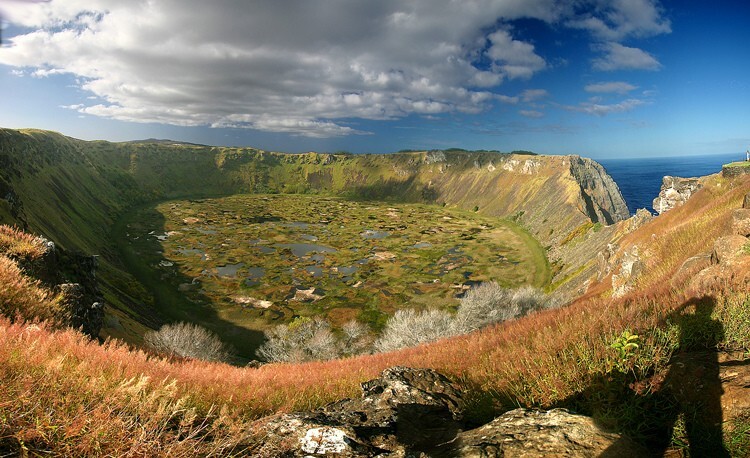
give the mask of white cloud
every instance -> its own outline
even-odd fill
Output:
[[[489,35],[488,39],[491,45],[485,54],[493,61],[493,67],[499,70],[501,74],[507,75],[509,79],[520,78],[530,78],[535,73],[545,68],[546,64],[545,60],[535,53],[534,45],[513,39],[508,31],[504,30],[499,30]]]
[[[521,98],[523,102],[532,102],[549,96],[548,90],[542,89],[526,89],[521,94]]]
[[[0,54],[0,63],[28,70],[37,77],[65,72],[78,76],[82,87],[98,98],[96,103],[76,109],[83,113],[137,122],[158,122],[179,125],[236,125],[276,132],[292,132],[312,136],[332,136],[358,133],[341,120],[352,118],[387,120],[414,114],[431,115],[449,112],[476,113],[487,109],[498,100],[512,103],[512,99],[491,92],[507,78],[528,78],[546,65],[530,44],[514,39],[506,29],[486,35],[497,23],[524,17],[554,22],[562,12],[554,0],[464,2],[420,0],[405,4],[395,0],[376,2],[351,2],[347,0],[325,0],[299,3],[293,8],[278,1],[232,2],[206,2],[202,0],[163,0],[156,2],[105,0],[56,0],[42,4],[21,4],[7,15],[11,21],[36,30],[11,38]],[[475,63],[489,42],[486,53],[492,60],[491,68],[479,68]]]
[[[638,88],[635,86],[626,82],[600,82],[586,85],[584,88],[585,91],[595,93],[612,93],[625,94]]]
[[[613,113],[618,113],[631,111],[637,107],[645,104],[645,101],[638,99],[627,99],[621,102],[613,104],[603,104],[593,101],[584,102],[576,106],[563,106],[562,108],[572,111],[581,112],[601,117]]]
[[[605,41],[619,41],[629,38],[637,38],[648,37],[671,32],[671,22],[665,18],[657,0],[598,0],[594,9],[589,12],[568,21],[569,26],[589,31],[595,37]]]
[[[236,126],[316,137],[363,133],[349,125],[348,119],[392,120],[413,114],[429,116],[445,113],[479,113],[498,103],[528,102],[533,90],[513,98],[496,92],[506,80],[530,78],[549,66],[533,44],[518,37],[510,22],[519,18],[533,18],[553,24],[575,25],[598,18],[611,32],[607,37],[642,36],[668,31],[669,25],[650,1],[636,1],[651,8],[641,12],[620,0],[605,9],[603,0],[582,0],[587,6],[583,14],[568,3],[554,0],[475,0],[462,2],[442,0],[355,2],[348,0],[311,0],[290,5],[274,0],[258,0],[253,2],[188,0],[53,0],[43,3],[18,3],[3,17],[31,31],[7,39],[0,51],[0,63],[13,67],[14,74],[38,77],[63,73],[75,76],[80,88],[89,92],[70,108],[85,114],[136,122],[150,122],[189,126]],[[597,66],[602,69],[643,68],[647,53],[612,42]]]
[[[523,116],[531,118],[540,118],[544,116],[544,113],[536,110],[520,110],[519,113]]]
[[[639,48],[629,47],[614,42],[611,42],[599,45],[595,45],[595,49],[604,52],[603,56],[593,60],[593,67],[598,70],[606,71],[621,70],[657,70],[661,68],[661,65],[656,58],[647,52]]]

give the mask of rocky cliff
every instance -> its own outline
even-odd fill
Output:
[[[570,156],[570,170],[581,188],[581,197],[586,206],[586,213],[593,223],[600,222],[608,225],[630,218],[629,211],[616,183],[606,172],[601,165],[590,159],[577,156]]]
[[[98,338],[104,319],[104,300],[97,283],[97,258],[67,251],[58,247],[52,242],[40,237],[34,237],[6,226],[0,226],[0,283],[4,283],[0,296],[0,313],[13,319],[18,316],[26,320],[45,319],[53,325],[77,329],[92,338]]]
[[[655,211],[660,214],[684,204],[689,198],[703,186],[701,178],[686,178],[667,176],[664,175],[659,195],[653,201],[652,205]]]

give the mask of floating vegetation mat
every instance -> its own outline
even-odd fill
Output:
[[[530,284],[541,286],[548,274],[543,249],[522,229],[510,221],[432,205],[361,202],[339,198],[301,195],[239,195],[213,199],[169,201],[130,213],[121,240],[141,270],[160,278],[162,283],[191,302],[214,309],[215,318],[257,330],[301,316],[322,316],[339,325],[351,319],[358,319],[376,329],[398,308],[455,307],[459,298],[471,284],[492,280],[509,287]]]

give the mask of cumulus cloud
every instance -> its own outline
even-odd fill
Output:
[[[568,25],[575,28],[586,30],[599,39],[606,41],[619,41],[629,38],[637,38],[648,37],[671,32],[671,24],[669,20],[663,17],[663,13],[657,0],[598,0],[592,11],[583,14],[568,21]]]
[[[128,121],[164,123],[186,126],[234,126],[315,137],[328,137],[366,133],[351,127],[350,119],[391,120],[415,114],[427,117],[448,113],[480,113],[496,103],[517,103],[530,95],[508,96],[496,92],[506,80],[526,80],[549,67],[545,58],[512,28],[512,20],[529,18],[581,28],[580,22],[598,18],[611,32],[591,32],[612,39],[622,36],[645,36],[669,29],[656,7],[644,12],[628,7],[628,0],[617,1],[611,8],[601,0],[584,0],[590,6],[583,14],[565,2],[553,0],[477,0],[465,2],[427,0],[362,2],[343,0],[319,0],[289,3],[272,0],[207,2],[202,0],[54,0],[44,3],[19,3],[4,17],[29,31],[8,39],[0,53],[0,63],[15,68],[15,74],[39,77],[61,73],[74,75],[80,88],[88,92],[80,104],[69,107],[81,113]],[[648,53],[611,42],[596,67],[603,69],[648,67]]]
[[[601,117],[605,116],[612,113],[618,113],[631,111],[637,107],[646,104],[644,100],[630,98],[615,104],[602,104],[595,100],[582,103],[576,106],[563,106],[566,110],[581,112]]]
[[[520,110],[519,113],[523,116],[531,118],[540,118],[544,116],[544,113],[536,110]]]
[[[513,39],[508,31],[504,30],[498,30],[488,36],[491,45],[486,52],[487,56],[492,59],[494,68],[512,79],[517,78],[529,78],[535,73],[546,68],[546,63],[544,59],[535,53],[534,45]]]
[[[621,70],[657,70],[661,68],[661,65],[656,58],[644,50],[637,48],[625,46],[618,43],[610,42],[595,46],[595,49],[602,51],[604,55],[593,60],[593,67],[598,70],[606,71]]]
[[[549,96],[548,90],[542,89],[526,89],[521,94],[521,98],[523,102],[532,102]]]
[[[595,93],[610,93],[625,94],[638,88],[635,86],[626,82],[600,82],[586,85],[584,88],[585,91]]]
[[[497,101],[512,101],[490,91],[507,79],[528,78],[545,67],[544,59],[534,52],[534,46],[514,38],[507,29],[485,34],[499,22],[525,17],[555,22],[561,12],[553,0],[452,2],[414,1],[352,2],[345,0],[327,0],[297,3],[294,7],[270,0],[256,2],[176,0],[154,2],[106,0],[55,0],[41,5],[24,5],[9,13],[9,20],[35,30],[12,38],[0,56],[0,63],[20,68],[31,68],[36,76],[67,72],[80,78],[81,87],[99,98],[98,104],[77,108],[79,112],[129,121],[158,122],[180,125],[227,125],[313,136],[334,136],[360,133],[341,120],[352,118],[387,120],[412,114],[429,115],[452,112],[478,113]],[[492,60],[488,68],[480,68],[475,62],[482,57]]]

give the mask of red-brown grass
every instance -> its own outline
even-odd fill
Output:
[[[32,320],[39,319],[59,323],[62,317],[61,297],[43,286],[39,281],[27,277],[15,261],[5,256],[0,253],[0,314],[10,317],[20,317],[26,320]]]
[[[0,225],[0,252],[12,257],[33,260],[43,256],[46,251],[43,241],[39,238],[24,232],[16,228],[5,225]]]
[[[624,243],[641,243],[650,256],[665,256],[664,265],[649,259],[642,288],[623,298],[586,297],[562,309],[540,312],[478,332],[395,352],[331,361],[300,364],[269,364],[257,369],[231,367],[223,364],[158,358],[113,341],[101,346],[70,330],[56,331],[43,325],[27,325],[0,319],[0,420],[0,450],[30,450],[65,455],[157,455],[186,456],[237,453],[252,442],[252,420],[274,412],[311,409],[342,398],[357,395],[360,382],[374,377],[387,367],[398,365],[433,368],[462,382],[473,409],[493,415],[513,405],[549,407],[563,404],[590,386],[593,379],[620,364],[640,378],[661,371],[679,343],[670,321],[693,299],[685,291],[684,285],[666,282],[685,257],[703,251],[715,237],[726,231],[727,216],[750,185],[746,182],[726,191],[717,182],[697,195],[678,213],[664,215],[625,239]],[[748,273],[717,279],[713,287],[705,291],[716,304],[716,316],[727,323],[749,314]],[[638,351],[623,361],[609,345],[626,329],[640,336]],[[748,347],[746,326],[733,329],[732,346]],[[664,235],[653,239],[649,234],[664,230]],[[693,218],[700,233],[688,227]]]

